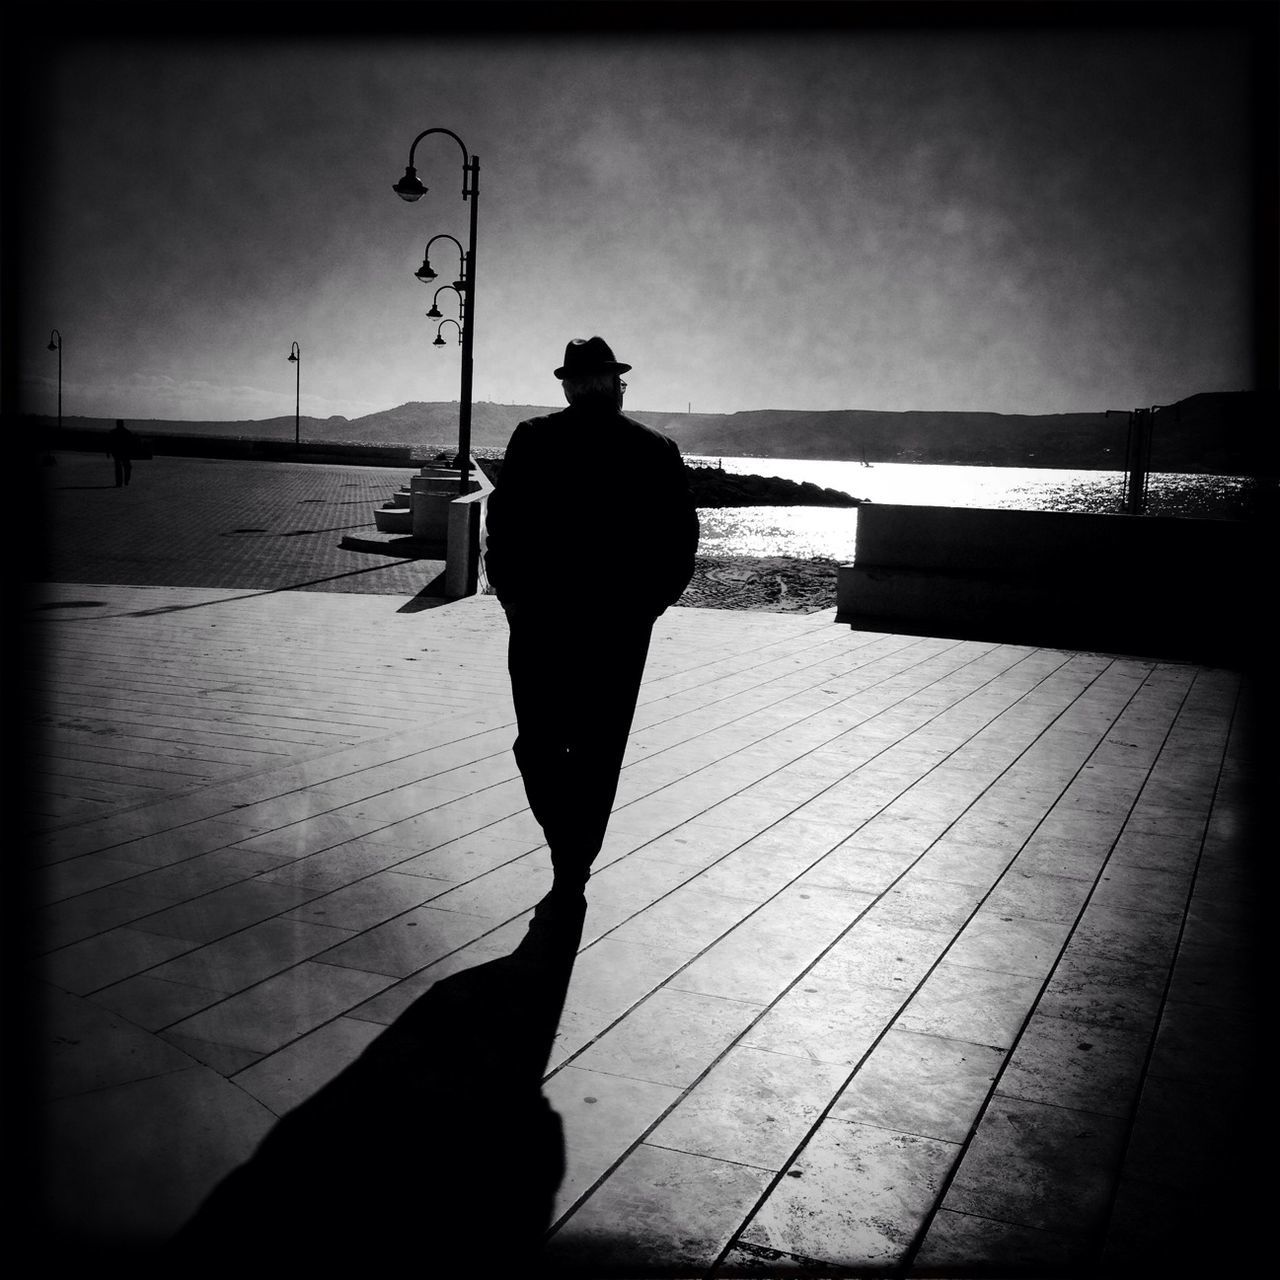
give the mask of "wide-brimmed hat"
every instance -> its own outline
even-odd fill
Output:
[[[554,376],[558,378],[602,372],[624,373],[632,369],[631,365],[617,361],[611,348],[600,336],[594,336],[588,339],[574,339],[566,345],[563,365],[554,371]]]

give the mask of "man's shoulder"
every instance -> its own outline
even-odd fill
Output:
[[[638,450],[638,457],[680,458],[679,446],[671,437],[657,429],[619,412],[584,412],[568,408],[519,421],[513,432],[512,441],[518,436],[522,445],[549,447],[574,443],[595,448],[608,447],[609,440],[630,450]]]
[[[521,420],[516,426],[515,430],[528,429],[534,431],[547,428],[552,428],[565,420],[566,410],[559,410]]]
[[[626,415],[619,414],[620,421],[625,424],[626,429],[658,449],[666,450],[678,453],[678,446],[674,440],[659,429],[648,425]]]

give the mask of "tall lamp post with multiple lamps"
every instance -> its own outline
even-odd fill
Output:
[[[291,352],[287,358],[289,362],[295,363],[295,448],[300,447],[300,376],[301,354],[299,345],[295,340],[291,346]]]
[[[62,428],[62,347],[63,339],[58,329],[54,328],[51,333],[48,350],[58,352],[58,373],[57,377],[58,395],[58,428]]]
[[[459,323],[461,347],[461,381],[459,411],[459,445],[456,465],[460,471],[460,492],[465,495],[469,490],[470,469],[474,310],[475,306],[476,242],[479,171],[479,158],[469,154],[463,141],[449,129],[431,128],[418,134],[411,144],[405,173],[392,189],[407,202],[418,201],[428,190],[417,176],[414,161],[417,144],[429,135],[444,134],[453,139],[461,149],[463,158],[463,200],[470,200],[469,243],[465,252],[455,239],[462,257],[462,272],[453,287],[460,293],[462,317]],[[424,263],[414,275],[425,284],[437,278],[427,258],[424,254]],[[436,237],[427,243],[428,252],[435,239],[452,237]]]

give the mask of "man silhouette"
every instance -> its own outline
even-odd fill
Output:
[[[124,420],[116,420],[116,426],[107,436],[107,454],[113,458],[115,473],[115,487],[128,486],[131,476],[131,466],[138,439],[124,426]]]
[[[669,438],[621,413],[626,365],[599,336],[570,341],[555,376],[561,380],[568,408],[518,424],[508,445],[495,489],[488,500],[486,573],[508,617],[508,663],[518,728],[514,751],[530,805],[550,848],[555,881],[538,914],[580,909],[590,869],[605,836],[655,619],[680,596],[692,577],[699,527],[679,449]]]

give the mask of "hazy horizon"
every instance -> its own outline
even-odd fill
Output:
[[[654,409],[624,404],[622,412],[664,416],[729,417],[739,414],[766,413],[802,414],[823,413],[911,413],[932,414],[955,413],[1015,417],[1048,417],[1103,414],[1108,410],[1101,408],[1070,409],[1041,414],[978,409],[951,409],[936,407],[902,410],[873,409],[860,406],[844,406],[827,409],[801,409],[778,405],[759,406],[722,413],[682,409]],[[149,422],[231,425],[294,421],[294,413],[290,411],[252,418],[212,417],[187,418],[174,416],[153,417],[131,416],[115,413],[63,413],[63,420],[113,421],[122,418],[127,422]],[[300,420],[318,422],[343,421],[354,422],[417,407],[451,406],[460,404],[456,397],[431,400],[413,400],[354,416],[335,414],[325,416],[302,412]],[[541,409],[552,412],[565,407],[564,402],[504,401],[477,399],[472,402],[473,411],[482,405],[500,409]],[[1192,392],[1182,398],[1204,394],[1241,394],[1252,390],[1248,388],[1214,388]],[[56,420],[56,413],[34,412],[29,417]],[[1126,411],[1150,406],[1112,406],[1108,409]]]

